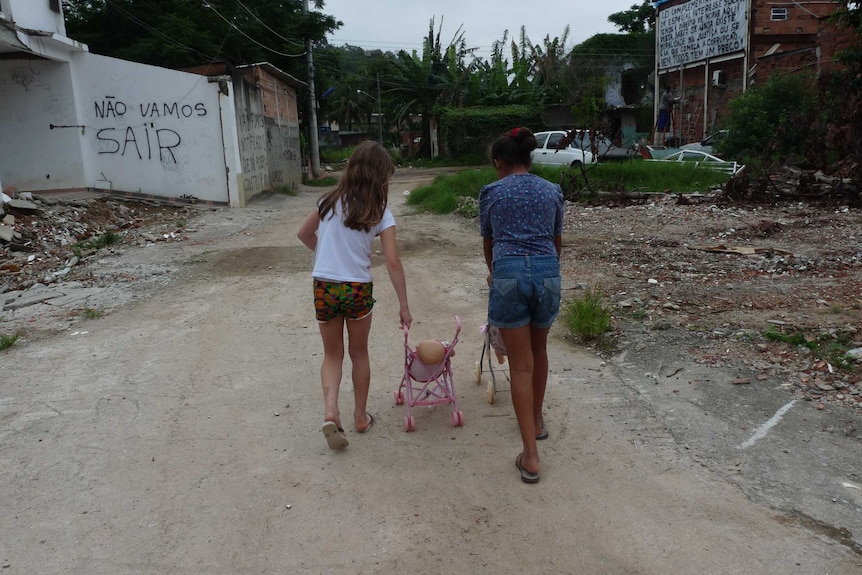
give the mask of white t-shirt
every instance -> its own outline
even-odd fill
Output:
[[[368,232],[347,228],[343,223],[343,213],[340,200],[320,223],[317,232],[317,242],[312,275],[315,279],[342,282],[360,282],[367,283],[372,281],[371,266],[371,246],[373,239],[386,229],[395,225],[395,220],[389,209],[385,209],[381,221]]]

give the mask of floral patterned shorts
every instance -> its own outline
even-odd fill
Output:
[[[355,320],[362,319],[371,314],[375,301],[372,296],[373,288],[373,283],[351,282],[330,282],[314,279],[314,301],[317,322],[325,323],[339,316]]]

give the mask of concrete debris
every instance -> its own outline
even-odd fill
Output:
[[[0,283],[12,291],[26,290],[38,282],[51,283],[76,277],[78,264],[100,254],[149,243],[183,241],[188,239],[185,223],[194,212],[190,206],[94,195],[86,198],[57,195],[50,197],[43,194],[19,193],[5,201],[6,214],[0,220]],[[101,237],[109,234],[110,241],[100,241]]]
[[[767,386],[824,404],[828,408],[840,406],[862,411],[862,350],[858,310],[862,308],[862,211],[846,204],[773,201],[765,205],[714,198],[715,204],[681,203],[668,194],[647,200],[586,205],[567,202],[562,263],[565,273],[577,278],[578,284],[565,292],[579,298],[587,287],[599,286],[613,312],[621,349],[630,341],[641,341],[643,333],[683,329],[703,343],[687,350],[697,362],[740,371],[732,389],[738,393],[755,386]]]
[[[14,209],[28,211],[37,211],[41,210],[40,206],[33,202],[28,200],[20,199],[11,199],[7,204],[7,209]]]

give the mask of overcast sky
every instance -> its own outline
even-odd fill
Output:
[[[641,0],[372,0],[325,0],[324,12],[343,22],[343,26],[329,37],[329,42],[336,46],[348,44],[365,48],[396,52],[402,48],[408,51],[420,50],[431,18],[435,18],[435,31],[443,19],[441,42],[445,44],[452,40],[458,28],[462,25],[468,47],[478,47],[477,55],[487,57],[493,42],[502,39],[505,30],[510,30],[509,38],[518,38],[522,24],[533,43],[541,43],[547,34],[552,38],[561,36],[567,24],[570,28],[566,49],[570,48],[598,33],[617,33],[616,28],[606,20],[610,14],[630,9],[631,5],[640,4]]]

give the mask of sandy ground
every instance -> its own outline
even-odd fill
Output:
[[[635,353],[614,364],[565,340],[559,327],[554,328],[546,419],[551,437],[541,445],[542,479],[538,485],[523,485],[513,463],[520,446],[503,368],[496,372],[501,390],[492,406],[473,372],[481,353],[487,291],[479,237],[473,221],[412,213],[400,193],[430,179],[428,173],[400,171],[391,189],[414,320],[409,339],[452,339],[455,314],[464,322],[452,367],[465,427],[451,427],[448,406],[415,410],[416,432],[403,431],[405,408],[392,403],[404,366],[403,332],[399,331],[395,298],[379,256],[375,262],[377,304],[371,338],[373,380],[369,408],[378,421],[368,434],[349,433],[351,444],[343,453],[328,450],[321,434],[322,402],[318,372],[322,349],[311,310],[310,255],[294,235],[319,193],[308,189],[296,197],[269,197],[242,211],[201,211],[196,241],[107,255],[101,265],[160,271],[103,318],[77,321],[55,336],[22,341],[0,354],[0,566],[4,574],[380,573],[777,574],[859,575],[861,556],[826,530],[799,520],[794,512],[755,498],[680,443],[666,413],[644,401]],[[352,398],[348,362],[342,392],[342,413],[349,414]],[[849,515],[858,518],[859,503],[849,502]]]

